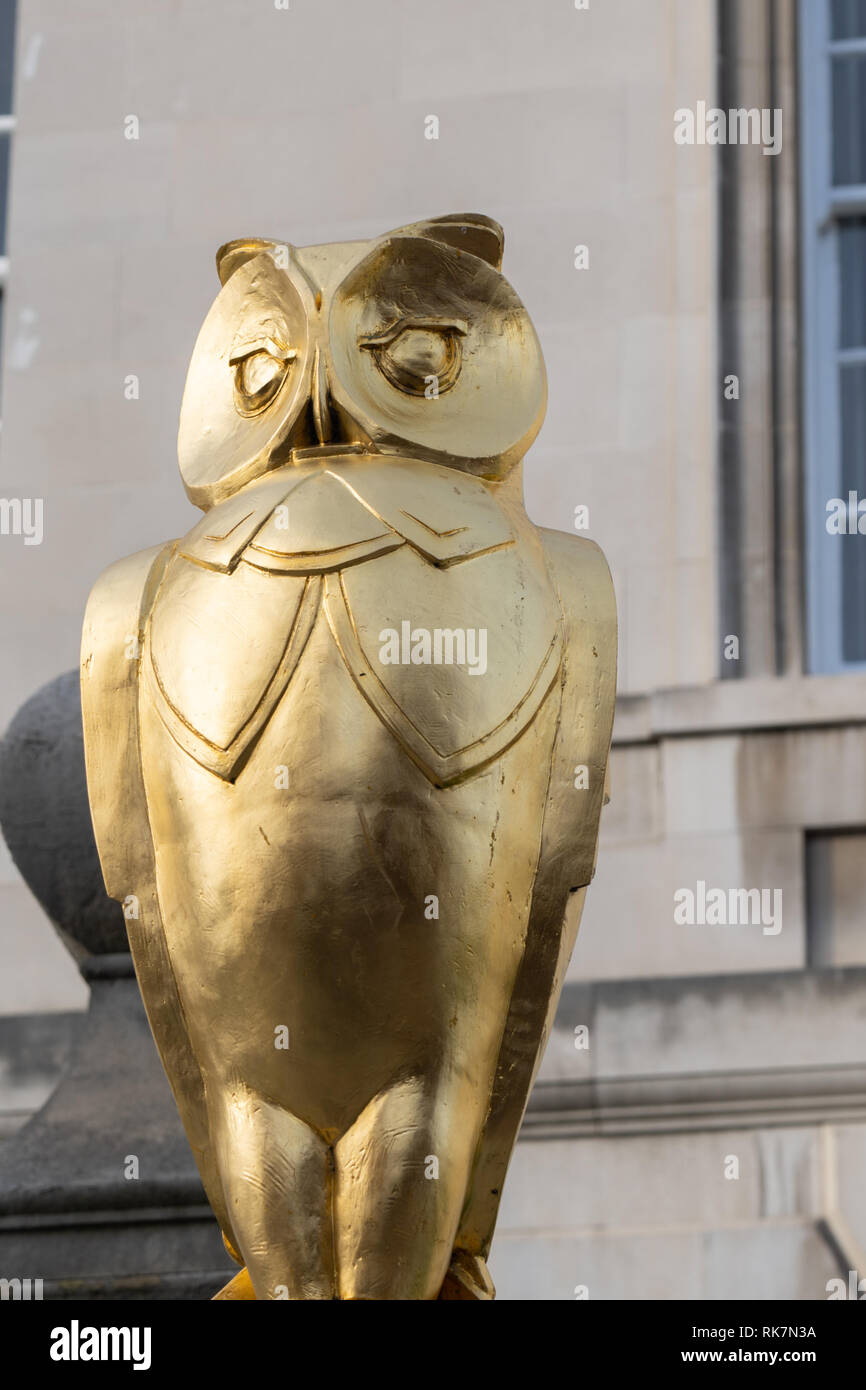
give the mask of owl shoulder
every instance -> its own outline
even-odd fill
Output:
[[[111,565],[96,582],[88,599],[83,627],[81,655],[81,701],[88,789],[94,830],[107,894],[121,901],[129,894],[138,892],[149,874],[149,834],[140,769],[138,742],[138,677],[143,630],[166,564],[175,546],[174,542],[144,550]]]
[[[612,638],[614,661],[616,650],[616,601],[612,578],[604,553],[597,543],[588,538],[549,528],[538,528],[549,570],[560,598],[565,619],[580,620],[596,628],[606,647]]]

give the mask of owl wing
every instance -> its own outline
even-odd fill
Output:
[[[81,682],[85,753],[90,807],[107,894],[125,904],[126,925],[135,968],[149,1022],[209,1200],[228,1242],[237,1250],[209,1137],[203,1079],[190,1043],[165,938],[157,894],[154,851],[140,762],[138,703],[139,660],[145,623],[175,543],[140,552],[111,566],[96,583],[88,600],[82,637]]]
[[[541,535],[550,574],[561,605],[565,636],[562,670],[562,699],[542,831],[542,840],[524,953],[509,1007],[487,1119],[476,1156],[472,1182],[455,1244],[458,1249],[487,1258],[506,1172],[532,1086],[546,1046],[578,928],[585,892],[595,870],[600,815],[606,792],[606,778],[615,700],[617,641],[616,605],[611,577],[602,551],[591,541],[544,528]],[[575,788],[575,768],[586,766],[589,784],[583,791]]]

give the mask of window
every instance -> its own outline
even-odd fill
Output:
[[[810,671],[833,672],[866,668],[866,537],[857,531],[857,503],[863,502],[863,527],[866,532],[866,0],[800,0],[800,123],[802,166],[803,329],[805,502],[808,658]]]
[[[866,833],[861,828],[839,831],[807,833],[805,847],[808,959],[812,968],[829,968],[866,965],[866,926],[863,919],[863,903],[866,892]]]

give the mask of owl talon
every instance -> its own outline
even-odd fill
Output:
[[[222,1300],[229,1301],[255,1300],[256,1296],[247,1268],[243,1267],[236,1275],[213,1296],[212,1301],[218,1301]]]
[[[481,1256],[473,1255],[461,1250],[455,1250],[439,1295],[439,1301],[493,1301],[495,1297],[495,1289],[485,1262]]]

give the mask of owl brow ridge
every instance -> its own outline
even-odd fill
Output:
[[[462,336],[468,334],[468,324],[466,320],[445,316],[426,315],[404,315],[395,320],[391,325],[374,335],[363,335],[359,340],[361,346],[367,348],[386,346],[390,343],[406,329],[443,328],[451,328]]]

